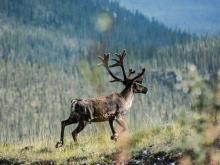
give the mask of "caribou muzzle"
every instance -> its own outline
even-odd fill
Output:
[[[134,85],[134,87],[133,88],[135,93],[141,93],[146,94],[148,90],[148,88],[139,83],[135,82]]]

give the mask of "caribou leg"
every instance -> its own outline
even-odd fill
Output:
[[[114,119],[113,118],[109,120],[109,124],[113,135],[111,136],[111,140],[113,140],[117,141],[118,135],[116,132],[114,127],[113,124]]]
[[[85,127],[86,125],[86,121],[80,120],[78,125],[74,131],[72,132],[72,136],[74,141],[77,142],[77,137],[78,133],[82,131]]]
[[[115,119],[118,124],[122,127],[122,130],[119,132],[122,133],[127,130],[127,126],[125,120],[124,119],[120,117],[120,118]]]
[[[56,148],[63,146],[64,142],[63,138],[64,140],[64,134],[65,126],[75,123],[79,122],[74,120],[72,120],[74,119],[70,117],[66,120],[61,121],[61,131],[60,140],[58,143],[57,141]]]

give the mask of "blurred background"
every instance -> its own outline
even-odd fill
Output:
[[[220,2],[216,0],[165,0],[87,0],[0,0],[0,141],[10,143],[48,138],[54,138],[58,139],[60,131],[60,121],[66,119],[70,112],[70,100],[74,98],[92,98],[109,94],[114,91],[121,92],[123,85],[116,83],[109,83],[110,78],[105,69],[96,65],[100,62],[96,58],[104,53],[120,53],[124,48],[128,52],[125,61],[126,69],[132,68],[139,72],[145,66],[146,71],[144,84],[148,87],[149,91],[147,95],[136,95],[133,106],[127,116],[130,130],[148,128],[152,125],[164,126],[174,122],[180,117],[183,112],[191,112],[196,103],[200,109],[214,105],[219,106],[217,94],[215,95],[218,71],[220,64],[220,10]],[[109,126],[104,124],[88,125],[83,133],[94,135],[100,130],[96,127],[102,127],[104,131],[109,132]],[[70,137],[73,126],[67,129],[66,134]],[[120,70],[115,70],[116,74],[120,75]],[[204,104],[199,104],[202,98]]]
[[[220,10],[219,12],[220,2],[217,0],[186,0],[182,1],[176,0],[168,0],[164,1],[160,0],[118,0],[121,5],[132,11],[138,10],[145,16],[150,18],[154,18],[158,20],[167,26],[173,29],[179,29],[184,30],[188,32],[203,36],[208,35],[219,35],[220,25],[220,17],[219,19]]]

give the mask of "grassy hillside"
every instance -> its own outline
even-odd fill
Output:
[[[45,137],[58,137],[60,129],[60,121],[65,118],[67,118],[70,112],[69,107],[71,98],[89,98],[108,94],[114,91],[118,91],[122,90],[122,86],[118,84],[110,84],[106,73],[103,68],[95,66],[90,66],[87,62],[83,62],[78,66],[76,66],[67,72],[63,70],[59,70],[53,66],[42,66],[26,64],[19,60],[14,63],[8,62],[2,62],[0,67],[1,81],[0,95],[1,112],[0,114],[1,122],[4,126],[1,131],[2,132],[0,138],[3,141],[9,142],[28,139]],[[141,120],[146,124],[151,124],[152,120],[157,119],[159,124],[164,117],[167,121],[172,121],[175,113],[174,106],[182,101],[181,93],[170,91],[169,87],[164,86],[160,86],[156,79],[152,82],[151,77],[147,77],[146,80],[150,90],[149,95],[146,96],[142,95],[137,96],[132,110],[129,114],[128,119],[133,127],[139,127],[139,123],[136,123],[137,118]],[[166,104],[162,108],[160,104],[161,101]],[[171,108],[173,113],[167,113]],[[174,96],[176,100],[170,101]]]
[[[78,64],[72,64],[67,67],[54,65],[37,64],[26,63],[25,59],[16,59],[12,58],[7,60],[1,60],[0,67],[0,78],[1,82],[0,89],[0,103],[2,108],[0,113],[1,123],[5,125],[2,129],[0,139],[7,142],[41,137],[46,136],[57,137],[59,133],[60,121],[69,115],[69,103],[72,98],[89,98],[108,94],[115,90],[119,92],[123,88],[120,84],[108,82],[109,78],[104,68],[96,66],[98,59],[90,59],[90,63],[82,58]],[[132,127],[140,127],[136,120],[143,121],[143,126],[156,122],[158,123],[171,122],[176,118],[176,113],[190,106],[190,100],[188,96],[180,92],[175,89],[176,84],[182,79],[181,70],[190,63],[193,63],[193,59],[197,59],[194,64],[199,66],[199,71],[212,75],[214,71],[218,70],[219,64],[218,65],[219,58],[218,54],[219,48],[219,40],[209,40],[187,44],[184,46],[179,46],[172,48],[162,48],[157,50],[151,59],[142,60],[136,59],[134,63],[133,57],[128,55],[127,64],[137,70],[140,66],[145,67],[147,71],[145,79],[145,84],[149,87],[149,92],[146,96],[142,95],[137,95],[132,109],[129,114],[128,119]],[[175,55],[177,58],[170,58]],[[33,122],[30,128],[30,122]],[[41,125],[42,122],[46,124]],[[206,47],[203,46],[205,43]]]
[[[27,163],[48,164],[96,164],[100,163],[103,164],[110,164],[116,162],[117,158],[126,160],[131,159],[132,155],[137,153],[141,150],[146,149],[153,154],[161,151],[168,152],[176,149],[181,142],[180,140],[181,136],[186,136],[185,132],[186,128],[181,128],[179,124],[173,124],[168,127],[162,129],[157,126],[152,127],[147,130],[129,131],[129,135],[122,137],[125,138],[116,143],[111,141],[109,138],[109,134],[101,134],[101,132],[94,134],[87,134],[80,137],[80,140],[78,144],[72,142],[71,139],[66,139],[66,144],[63,148],[57,149],[54,147],[54,143],[55,139],[51,140],[43,139],[35,141],[23,143],[11,144],[0,144],[0,163],[22,163],[29,164]],[[117,153],[123,146],[125,152],[121,154]],[[172,139],[173,143],[164,147],[164,144],[168,144]]]

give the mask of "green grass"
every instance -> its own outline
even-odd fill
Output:
[[[70,135],[65,135],[65,145],[60,148],[54,148],[58,138],[44,138],[40,140],[25,141],[18,143],[11,144],[1,143],[0,146],[0,160],[9,160],[15,162],[22,162],[26,164],[45,161],[53,161],[59,164],[91,164],[95,162],[102,161],[109,163],[111,163],[117,158],[115,156],[119,151],[124,154],[123,160],[127,160],[138,153],[143,150],[147,150],[153,153],[163,152],[170,153],[176,150],[181,150],[183,154],[182,162],[190,162],[194,164],[204,164],[212,162],[212,158],[216,163],[220,162],[218,158],[220,155],[219,149],[215,142],[220,136],[219,134],[220,126],[218,125],[213,125],[209,115],[205,114],[201,114],[190,112],[188,112],[179,116],[181,120],[165,125],[151,125],[151,126],[139,129],[130,127],[127,132],[120,136],[119,140],[116,142],[110,140],[110,135],[106,130],[101,131],[101,126],[97,133],[81,133],[78,138],[78,143],[74,143]],[[201,126],[201,120],[203,124]]]
[[[129,155],[146,147],[150,145],[155,146],[152,148],[156,151],[163,149],[169,150],[175,148],[176,145],[181,136],[185,135],[184,134],[183,128],[181,128],[179,124],[175,123],[165,127],[153,126],[153,127],[146,129],[139,130],[134,132],[132,131],[128,132],[127,136],[124,136],[116,143],[110,140],[110,136],[108,134],[104,135],[99,134],[94,136],[90,136],[84,135],[79,136],[79,142],[75,144],[71,138],[66,138],[64,147],[59,148],[55,148],[56,140],[52,139],[44,139],[40,141],[34,141],[30,143],[12,144],[0,144],[0,158],[3,159],[12,160],[19,162],[31,163],[32,162],[44,160],[51,160],[55,161],[59,164],[64,163],[77,163],[81,164],[84,163],[92,163],[100,159],[117,151],[118,147],[123,146],[126,151]],[[26,146],[34,146],[29,149],[25,149]],[[171,145],[166,145],[167,142],[173,142],[169,144]]]

